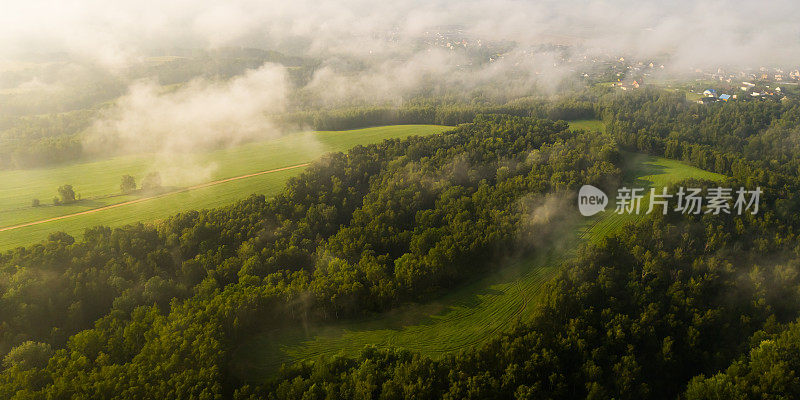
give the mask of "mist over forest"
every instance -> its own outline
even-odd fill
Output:
[[[279,135],[274,115],[288,112],[375,105],[399,107],[421,101],[507,101],[523,97],[557,97],[593,82],[607,80],[608,66],[621,60],[655,67],[647,71],[648,79],[665,80],[692,77],[699,70],[751,71],[765,66],[790,70],[800,54],[798,27],[792,15],[797,6],[791,1],[770,2],[769,6],[741,1],[696,2],[562,1],[534,1],[402,2],[390,4],[358,1],[296,2],[171,2],[167,4],[34,1],[9,3],[0,26],[0,56],[4,66],[0,81],[0,124],[7,147],[28,147],[23,138],[45,124],[47,132],[35,132],[36,136],[49,138],[50,153],[45,158],[70,158],[85,150],[96,153],[183,147],[253,138],[255,134]],[[3,165],[38,164],[37,155],[21,150],[16,161],[5,159]],[[58,114],[60,121],[41,121],[41,114]],[[243,97],[253,98],[242,111]]]
[[[800,3],[793,1],[466,0],[376,2],[360,0],[115,2],[34,0],[6,2],[0,15],[0,398],[15,399],[667,399],[800,399],[800,69]]]

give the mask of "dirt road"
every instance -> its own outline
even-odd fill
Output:
[[[283,171],[308,166],[310,163],[305,163],[296,165],[254,173],[200,184],[172,191],[153,196],[140,198],[135,200],[114,204],[80,212],[22,224],[0,228],[0,232],[8,231],[20,228],[59,220],[98,212],[110,209],[138,203],[170,195],[212,186],[228,182],[265,174]]]

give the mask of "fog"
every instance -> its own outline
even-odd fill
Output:
[[[695,65],[738,64],[770,64],[796,61],[800,52],[800,26],[795,22],[800,5],[794,1],[749,2],[736,0],[698,1],[679,0],[670,2],[620,0],[515,1],[505,0],[375,2],[362,0],[284,1],[235,0],[222,3],[207,0],[159,2],[153,0],[109,2],[90,0],[57,1],[53,0],[8,1],[0,20],[0,54],[6,57],[29,52],[65,52],[113,67],[140,59],[152,49],[179,47],[212,48],[222,46],[249,46],[323,56],[339,54],[363,55],[407,52],[414,39],[441,26],[458,25],[469,35],[488,41],[513,41],[521,46],[556,42],[582,45],[590,51],[607,51],[647,56],[671,53],[676,62]],[[391,31],[395,41],[390,45],[379,38]]]
[[[81,91],[90,76],[102,77],[105,86],[118,85],[106,94],[109,102],[87,134],[86,147],[89,151],[144,151],[158,149],[161,153],[170,154],[282,134],[266,116],[287,110],[295,93],[316,107],[333,107],[344,104],[399,104],[418,93],[437,94],[477,90],[507,97],[557,93],[563,83],[576,78],[575,67],[561,62],[563,48],[569,49],[569,58],[587,60],[598,56],[643,59],[658,58],[665,66],[663,74],[679,74],[698,68],[781,66],[795,69],[800,58],[800,25],[796,21],[800,5],[797,1],[748,2],[735,0],[695,1],[566,0],[526,1],[451,0],[382,2],[359,0],[287,1],[159,1],[36,0],[7,2],[0,17],[0,62],[5,72],[20,66],[13,63],[59,59],[24,79],[13,73],[2,79],[4,87],[17,93],[38,92],[43,99],[54,93]],[[130,69],[152,62],[153,55],[169,55],[181,49],[209,50],[242,47],[267,49],[313,61],[314,67],[307,80],[299,84],[288,79],[289,67],[276,64],[257,66],[231,78],[200,76],[174,87],[159,85],[156,80],[128,76]]]
[[[258,69],[226,81],[193,80],[187,84],[172,88],[160,86],[151,81],[136,81],[130,88],[129,92],[117,100],[112,107],[105,110],[84,137],[84,148],[91,154],[106,154],[112,149],[119,153],[155,153],[157,157],[152,170],[160,172],[166,185],[198,183],[209,179],[217,166],[199,163],[194,153],[254,140],[274,138],[281,134],[266,115],[282,112],[288,88],[284,68],[273,64],[265,64]]]
[[[282,112],[287,92],[287,83],[283,67],[265,63],[260,69],[249,71],[228,81],[211,81],[204,79],[197,79],[177,88],[162,87],[151,81],[136,81],[130,88],[129,92],[116,101],[114,106],[104,112],[102,118],[90,130],[87,138],[88,146],[103,145],[107,142],[134,151],[144,151],[156,148],[166,152],[190,151],[215,147],[219,144],[233,144],[254,139],[268,137],[274,132],[265,114]]]
[[[751,2],[735,0],[704,1],[554,0],[537,1],[489,0],[454,1],[450,0],[383,2],[358,0],[288,1],[185,1],[157,2],[152,0],[111,2],[91,0],[35,0],[7,2],[0,18],[0,56],[3,60],[24,59],[45,54],[61,54],[72,62],[102,67],[112,72],[143,62],[153,53],[168,54],[173,49],[210,49],[242,46],[280,51],[286,54],[314,58],[322,63],[307,89],[325,104],[356,96],[365,100],[393,101],[427,83],[468,89],[507,73],[509,65],[532,75],[521,84],[528,89],[534,86],[552,89],[565,74],[545,57],[530,57],[530,47],[545,44],[569,45],[574,54],[623,56],[643,59],[658,57],[665,61],[666,71],[682,72],[694,68],[781,66],[793,67],[800,57],[800,24],[795,23],[800,4],[790,0]],[[444,51],[441,46],[423,46],[421,42],[447,30],[453,31],[442,40],[469,38],[462,50],[475,50],[503,42],[504,58],[493,65],[476,65],[460,51]],[[363,66],[356,74],[339,71],[333,65],[345,59]],[[130,91],[141,90],[139,82]]]

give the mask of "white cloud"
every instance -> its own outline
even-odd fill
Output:
[[[121,98],[90,131],[87,143],[90,149],[110,143],[133,151],[189,152],[222,144],[233,144],[237,142],[278,135],[266,114],[283,112],[287,90],[287,83],[284,68],[273,64],[266,64],[259,69],[249,71],[228,81],[212,81],[198,79],[171,91],[148,81],[136,83],[130,87],[129,93]]]
[[[109,65],[118,65],[136,57],[149,48],[249,45],[267,48],[304,39],[309,54],[322,55],[387,51],[387,44],[374,40],[374,33],[395,30],[401,34],[401,44],[407,45],[409,38],[437,25],[461,24],[474,34],[490,40],[512,40],[525,45],[554,40],[583,43],[589,48],[633,52],[648,55],[672,51],[688,62],[753,62],[764,63],[794,61],[800,58],[800,24],[796,24],[800,3],[790,0],[759,2],[736,0],[697,1],[565,0],[522,1],[518,0],[412,0],[388,2],[360,0],[232,1],[190,0],[168,1],[31,0],[6,2],[0,21],[0,54],[6,55],[23,51],[67,51]]]

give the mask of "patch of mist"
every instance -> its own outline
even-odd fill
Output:
[[[166,187],[172,187],[189,186],[212,181],[219,168],[218,162],[205,162],[198,157],[192,154],[173,154],[171,155],[159,154],[155,161],[150,167],[150,172],[157,172],[161,180],[161,184]]]
[[[285,107],[288,85],[285,70],[282,66],[267,63],[255,70],[251,70],[228,81],[211,81],[204,79],[196,79],[183,86],[165,88],[151,81],[140,81],[133,84],[128,93],[107,109],[86,133],[83,144],[86,153],[96,155],[154,153],[156,161],[152,168],[162,176],[162,183],[172,185],[183,185],[208,181],[218,166],[203,161],[199,154],[204,151],[235,146],[246,142],[278,138],[285,133],[267,115],[281,113]],[[314,147],[312,138],[303,141]]]
[[[573,206],[574,193],[562,192],[556,192],[543,195],[528,195],[519,200],[518,206],[522,214],[517,239],[521,248],[534,249],[553,249],[557,251],[565,250],[574,235],[574,229],[580,217]]]

